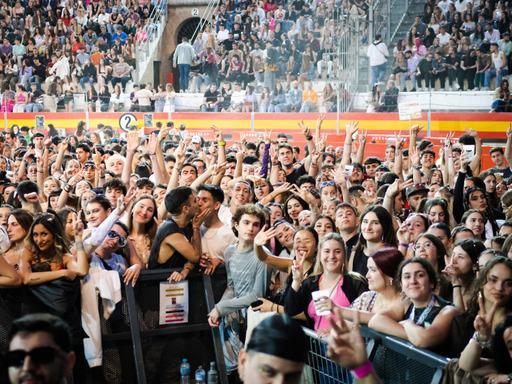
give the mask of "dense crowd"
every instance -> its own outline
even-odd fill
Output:
[[[350,321],[355,318],[381,332],[406,339],[416,346],[429,349],[449,357],[460,357],[459,366],[469,374],[490,358],[496,363],[485,376],[507,382],[512,364],[505,346],[510,344],[510,317],[512,309],[512,127],[508,130],[506,146],[490,148],[493,168],[482,168],[482,139],[471,129],[456,139],[452,132],[439,144],[422,137],[419,125],[410,128],[409,137],[395,136],[380,157],[365,155],[367,137],[354,121],[346,126],[344,146],[332,147],[321,131],[322,119],[312,128],[300,123],[307,144],[304,149],[292,146],[287,136],[263,134],[257,141],[226,142],[221,130],[213,126],[213,141],[189,133],[183,125],[176,131],[171,122],[143,138],[137,130],[120,136],[106,126],[89,133],[80,122],[74,135],[61,138],[51,125],[45,133],[15,126],[0,135],[0,250],[0,277],[3,325],[24,313],[42,310],[62,317],[74,332],[73,350],[93,368],[102,364],[96,291],[106,280],[119,289],[119,281],[135,285],[142,269],[176,268],[168,280],[181,282],[194,268],[210,276],[225,268],[227,289],[208,315],[209,325],[229,330],[226,364],[231,373],[236,369],[238,344],[244,340],[247,319],[265,313],[287,313],[324,336],[331,328],[330,315],[334,308]],[[20,301],[20,285],[25,286],[26,297]]]
[[[421,89],[462,90],[483,90],[496,89],[496,99],[502,100],[508,106],[510,95],[508,88],[508,81],[504,83],[510,73],[512,46],[510,39],[512,28],[510,17],[510,2],[492,1],[443,0],[439,1],[428,0],[425,4],[423,14],[417,15],[409,32],[403,39],[399,40],[392,53],[392,71],[400,89],[414,91]]]
[[[63,110],[71,111],[75,102],[74,95],[82,94],[91,109],[95,110],[98,101],[98,110],[104,111],[115,108],[126,102],[123,94],[135,68],[135,46],[147,39],[147,28],[153,9],[164,4],[158,1],[128,1],[114,0],[106,2],[94,1],[57,1],[36,0],[32,1],[4,1],[0,10],[0,90],[2,94],[1,111],[31,112]]]
[[[287,1],[266,0],[258,3],[222,1],[213,18],[212,26],[207,26],[191,44],[187,41],[182,42],[173,56],[173,64],[179,68],[180,91],[192,90],[200,93],[204,84],[209,86],[204,95],[202,111],[238,110],[266,112],[316,111],[320,108],[328,112],[336,111],[336,91],[330,83],[336,80],[339,65],[336,53],[336,40],[344,27],[340,20],[343,15],[366,16],[368,4],[362,1]],[[322,91],[313,88],[311,82],[320,80],[327,83]],[[244,94],[233,104],[231,100],[236,88],[243,90]],[[189,75],[190,69],[195,65],[197,69]],[[362,31],[363,37],[367,31]]]

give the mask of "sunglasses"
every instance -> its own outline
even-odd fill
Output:
[[[332,186],[336,186],[336,183],[335,182],[331,180],[332,181],[324,181],[320,183],[320,189],[324,188],[325,187]]]
[[[109,231],[107,236],[111,239],[116,238],[117,238],[119,246],[122,247],[126,246],[127,242],[126,238],[115,231],[114,230],[110,230],[112,231]]]
[[[20,350],[13,350],[7,352],[6,357],[8,367],[19,367],[23,366],[26,356],[30,356],[32,363],[38,365],[45,365],[53,363],[57,356],[60,354],[59,351],[52,347],[37,347],[30,351]]]

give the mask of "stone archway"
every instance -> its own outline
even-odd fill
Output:
[[[187,0],[178,4],[169,6],[168,11],[169,16],[167,22],[162,38],[160,48],[159,59],[161,63],[160,70],[160,75],[161,83],[167,82],[168,73],[172,70],[172,55],[176,47],[181,41],[182,36],[192,37],[195,30],[200,21],[205,14],[208,2],[205,0]]]

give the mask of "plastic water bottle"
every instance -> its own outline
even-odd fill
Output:
[[[197,370],[195,372],[195,384],[206,384],[206,373],[202,366],[199,366]]]
[[[180,384],[190,384],[190,365],[187,359],[183,357],[180,367]]]
[[[207,384],[218,384],[218,372],[216,371],[215,362],[210,362],[210,368],[208,372],[207,379]]]

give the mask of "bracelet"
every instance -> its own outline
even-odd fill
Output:
[[[476,341],[479,346],[483,349],[490,349],[492,345],[492,343],[490,339],[488,340],[483,340],[478,332],[475,332],[472,337],[472,340]]]
[[[462,285],[452,285],[452,288],[462,288]]]
[[[356,378],[360,379],[365,377],[369,375],[369,374],[373,372],[373,366],[371,362],[370,361],[366,361],[364,364],[359,367],[354,369],[353,371],[356,377]]]
[[[408,248],[409,246],[409,244],[405,243],[399,243],[399,247],[403,247]]]

